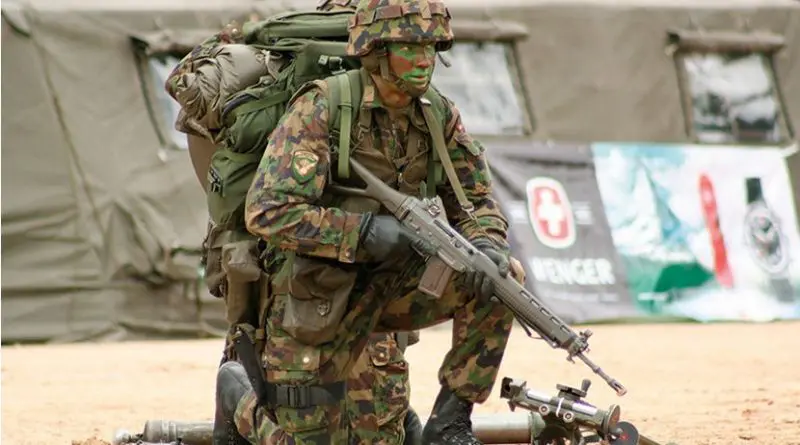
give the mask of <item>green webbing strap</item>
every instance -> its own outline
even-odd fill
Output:
[[[424,185],[424,189],[422,191],[422,196],[432,197],[436,196],[436,186],[442,182],[443,176],[443,170],[438,149],[433,151],[431,154],[431,159],[428,165],[428,172],[427,181]]]
[[[340,101],[339,106],[342,110],[340,124],[338,164],[338,174],[339,178],[349,178],[349,172],[350,144],[353,112],[352,99],[349,76],[346,74],[336,75],[340,92]]]
[[[431,154],[431,158],[428,164],[428,170],[427,181],[421,182],[421,196],[432,197],[436,196],[436,187],[443,182],[443,169],[440,157],[439,150],[433,150]],[[441,108],[442,102],[440,98],[435,97],[436,91],[432,89],[428,89],[423,97],[428,100],[436,122],[442,123],[444,119],[444,112]],[[431,126],[427,127],[431,132]]]
[[[288,101],[292,96],[289,91],[285,90],[261,99],[250,101],[236,107],[225,117],[226,123],[228,120],[228,116],[237,116],[241,114],[257,111]]]
[[[332,81],[328,81],[329,89],[329,128],[334,135],[337,130],[339,135],[338,146],[338,157],[337,170],[340,178],[349,178],[349,161],[351,148],[352,130],[355,110],[359,109],[362,97],[362,80],[360,70],[352,70],[332,77]]]
[[[460,206],[468,215],[472,215],[474,208],[472,204],[467,198],[458,178],[451,160],[449,156],[444,138],[444,131],[440,121],[434,114],[432,103],[429,99],[424,97],[420,99],[421,106],[426,123],[430,132],[434,148],[437,153],[442,166],[455,193]],[[436,154],[433,155],[435,160]]]
[[[239,164],[251,163],[260,162],[263,156],[263,153],[244,153],[234,152],[230,150],[226,150],[225,157]]]
[[[212,162],[215,156],[223,156],[232,161],[238,164],[243,165],[258,164],[262,157],[262,153],[241,153],[226,149],[218,149],[216,153],[212,157]],[[215,167],[211,166],[208,171],[207,177],[208,181],[207,190],[215,193],[222,197],[226,197],[224,182],[220,176],[219,172]]]
[[[421,196],[432,198],[436,195],[436,180],[437,160],[438,154],[434,151],[431,156],[431,159],[427,166],[428,173],[427,176],[427,180],[421,183]]]

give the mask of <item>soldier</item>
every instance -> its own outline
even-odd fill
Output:
[[[166,89],[182,106],[175,128],[187,134],[191,157],[203,187],[210,157],[218,138],[220,127],[219,109],[228,96],[256,81],[263,75],[276,76],[281,67],[279,63],[273,63],[256,49],[227,46],[226,61],[221,63],[217,60],[225,46],[244,43],[240,26],[230,25],[198,46],[178,64],[167,79]],[[419,332],[377,333],[370,335],[367,346],[354,365],[347,383],[348,389],[347,398],[350,426],[354,436],[362,443],[380,443],[382,437],[405,437],[404,444],[419,444],[422,426],[416,412],[409,405],[410,391],[408,379],[408,366],[403,353],[406,347],[418,341]],[[214,445],[228,444],[232,440],[247,443],[223,424],[218,406],[215,424]],[[355,9],[354,0],[321,0],[316,9],[323,11]],[[207,274],[212,293],[228,301],[228,295],[214,278],[220,272],[208,269]],[[228,338],[222,363],[236,358]],[[260,434],[267,437],[275,427],[268,420],[260,425]],[[238,69],[234,76],[226,76],[226,70]],[[239,317],[231,317],[229,308],[229,321],[233,326]],[[239,302],[230,302],[233,307]]]
[[[508,308],[492,300],[493,284],[479,273],[455,274],[441,298],[432,298],[416,290],[426,263],[410,248],[421,241],[394,218],[359,198],[338,196],[325,186],[332,183],[353,185],[355,181],[335,167],[341,154],[328,127],[331,79],[309,83],[298,91],[270,140],[248,194],[246,217],[248,229],[266,241],[274,299],[267,315],[267,337],[264,355],[269,400],[261,407],[238,362],[223,364],[218,375],[218,397],[240,432],[252,442],[286,444],[400,443],[399,437],[363,442],[347,433],[345,383],[372,332],[420,329],[453,319],[453,346],[438,371],[441,388],[423,433],[424,444],[480,444],[471,431],[472,404],[485,402],[493,387],[514,319]],[[361,0],[351,23],[347,55],[360,57],[363,67],[360,71],[362,98],[355,121],[353,149],[348,153],[393,187],[407,193],[428,194],[432,187],[442,197],[451,225],[496,263],[501,276],[509,274],[510,262],[506,220],[491,197],[491,184],[483,147],[466,132],[455,104],[429,88],[437,52],[450,48],[453,39],[446,7],[436,0]],[[434,151],[444,150],[459,183],[425,181]],[[266,438],[258,429],[265,416],[281,427]],[[424,108],[435,102],[443,112],[439,123]],[[368,399],[374,392],[364,387],[363,395]]]

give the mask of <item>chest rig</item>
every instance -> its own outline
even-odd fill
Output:
[[[360,111],[364,84],[369,81],[365,70],[351,70],[325,79],[329,93],[329,129],[331,136],[331,144],[336,163],[329,179],[339,183],[351,182],[349,159],[355,149],[359,149],[360,161],[379,177],[389,184],[396,184],[402,192],[422,197],[432,197],[436,195],[436,187],[443,183],[446,175],[463,210],[470,214],[473,208],[466,197],[449,156],[444,135],[447,115],[446,102],[434,88],[429,88],[419,100],[427,133],[409,120],[404,157],[387,159],[377,146],[373,131],[373,112],[365,110]]]

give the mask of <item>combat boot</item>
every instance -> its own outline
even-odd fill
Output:
[[[423,430],[422,441],[425,445],[482,445],[473,432],[471,418],[473,404],[456,396],[449,388],[443,386],[435,402],[432,413]]]
[[[234,420],[234,415],[239,401],[252,387],[241,364],[234,361],[230,361],[221,365],[218,371],[216,386],[216,405],[212,438],[212,445],[250,445],[248,441],[238,433]]]
[[[409,406],[408,411],[404,420],[404,425],[405,437],[403,445],[422,445],[422,430],[423,426],[419,417],[413,408]]]

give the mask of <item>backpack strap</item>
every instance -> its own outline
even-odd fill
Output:
[[[330,93],[329,100],[329,129],[332,134],[338,134],[338,153],[337,172],[339,178],[349,178],[349,163],[353,122],[355,114],[360,107],[362,96],[362,87],[360,70],[352,70],[331,77],[325,80],[328,84]]]
[[[441,174],[436,167],[443,169],[452,187],[461,208],[470,218],[473,214],[474,206],[467,198],[458,178],[448,152],[444,136],[444,122],[445,118],[444,101],[435,89],[429,88],[420,100],[421,106],[426,123],[430,132],[433,148],[432,160],[429,164],[428,178],[429,184],[426,184],[426,194],[435,194],[435,185],[441,181]]]
[[[226,120],[230,116],[234,117],[268,108],[275,105],[288,102],[292,98],[292,94],[287,89],[269,96],[259,99],[249,101],[241,104],[241,102],[229,104],[223,111]]]
[[[430,161],[428,163],[428,171],[427,180],[421,183],[421,195],[430,198],[436,196],[436,186],[442,183],[444,178],[444,172],[440,157],[439,150],[433,149],[431,153]],[[440,129],[444,129],[446,125],[446,113],[444,100],[434,87],[430,87],[422,97],[429,101],[436,121],[441,123]],[[431,132],[431,127],[428,125],[428,131]],[[426,126],[427,124],[427,116],[426,118]]]
[[[363,93],[362,88],[361,70],[352,70],[331,77],[325,80],[329,87],[329,128],[332,134],[338,133],[338,154],[337,173],[340,178],[349,178],[350,137],[353,124],[354,110],[359,110]],[[444,129],[446,116],[445,103],[440,94],[433,88],[429,88],[420,100],[424,117],[432,138],[434,148],[431,162],[428,163],[428,179],[423,191],[424,196],[432,196],[436,194],[435,185],[442,182],[444,171],[453,188],[460,206],[471,217],[475,208],[467,198],[460,183],[449,155],[444,137]]]

